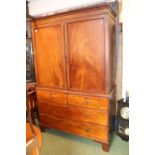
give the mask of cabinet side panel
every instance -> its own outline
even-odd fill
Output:
[[[113,19],[109,16],[107,14],[106,18],[105,27],[105,70],[106,76],[105,74],[106,82],[106,94],[110,94],[110,93],[112,90],[115,84],[115,23]]]
[[[109,40],[109,94],[110,92],[114,86],[115,84],[115,77],[116,79],[115,74],[115,58],[116,60],[115,55],[115,24],[113,20],[111,18],[109,26],[109,37],[110,35]]]

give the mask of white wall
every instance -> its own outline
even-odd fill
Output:
[[[114,1],[116,0],[29,0],[29,14],[32,16],[44,15],[51,14],[56,11],[66,10],[67,9],[81,6],[93,4],[104,2],[109,2]]]
[[[129,64],[131,64],[132,63],[130,59],[129,59],[131,51],[130,52],[131,46],[131,45],[129,41],[130,41],[131,31],[128,31],[131,29],[130,24],[130,17],[129,15],[130,11],[129,13],[130,5],[129,0],[123,0],[122,7],[123,9],[121,15],[121,19],[123,23],[123,50],[122,48],[123,52],[123,63],[122,68],[123,66],[122,71],[122,96],[125,97],[125,94],[127,90],[130,94],[129,90],[130,84],[129,75],[130,77],[129,68]]]

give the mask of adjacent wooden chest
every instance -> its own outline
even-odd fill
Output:
[[[107,152],[109,148],[109,132],[111,124],[111,117],[115,112],[115,54],[115,45],[114,41],[115,35],[115,14],[109,5],[98,5],[100,6],[91,7],[58,14],[47,17],[35,19],[32,22],[33,44],[34,50],[35,66],[37,82],[37,95],[41,127],[55,128],[66,132],[75,134],[93,139],[103,143],[103,147]]]

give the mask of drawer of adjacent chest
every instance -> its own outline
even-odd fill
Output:
[[[42,114],[48,115],[49,116],[53,116],[61,118],[69,119],[69,120],[85,122],[89,123],[98,124],[106,126],[108,126],[109,122],[109,115],[108,111],[98,110],[93,109],[83,108],[72,106],[58,106],[51,104],[53,103],[47,102],[38,102],[39,113]]]
[[[65,93],[54,92],[41,90],[37,90],[37,98],[38,100],[50,102],[60,104],[67,104],[67,94]]]
[[[89,108],[93,108],[105,110],[108,110],[108,106],[109,100],[108,98],[104,98],[90,97],[81,96],[77,95],[73,95],[69,94],[68,97],[68,104],[71,105],[83,107]]]
[[[45,115],[41,115],[40,118],[40,120],[41,124],[45,126],[50,128],[54,128],[71,133],[73,133],[82,136],[87,137],[98,140],[99,141],[108,142],[109,138],[109,127],[102,126],[98,125],[95,125],[87,123],[77,122],[70,120],[54,117],[53,116],[51,117]]]

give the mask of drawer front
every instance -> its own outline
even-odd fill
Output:
[[[46,115],[40,115],[40,119],[41,125],[46,126],[44,127],[54,128],[70,133],[76,134],[80,136],[91,138],[99,141],[108,143],[109,141],[109,128],[107,127],[102,126],[98,125],[94,125],[87,123],[77,122],[70,120],[54,117],[52,116],[50,117]]]
[[[42,114],[46,114],[50,116],[53,116],[61,118],[65,118],[71,120],[84,122],[98,124],[106,126],[108,126],[109,120],[108,122],[109,114],[108,116],[108,111],[97,110],[93,109],[89,109],[72,106],[58,106],[51,104],[53,103],[47,102],[38,102],[39,113],[40,112]]]
[[[62,105],[60,104],[67,104],[67,94],[65,93],[54,92],[48,91],[37,90],[37,96],[38,100],[40,100],[54,103]]]
[[[89,108],[93,108],[105,110],[108,110],[108,104],[109,106],[108,102],[109,104],[109,99],[105,98],[89,97],[80,96],[76,95],[70,95],[69,93],[68,98],[68,104],[71,105],[85,107]]]

